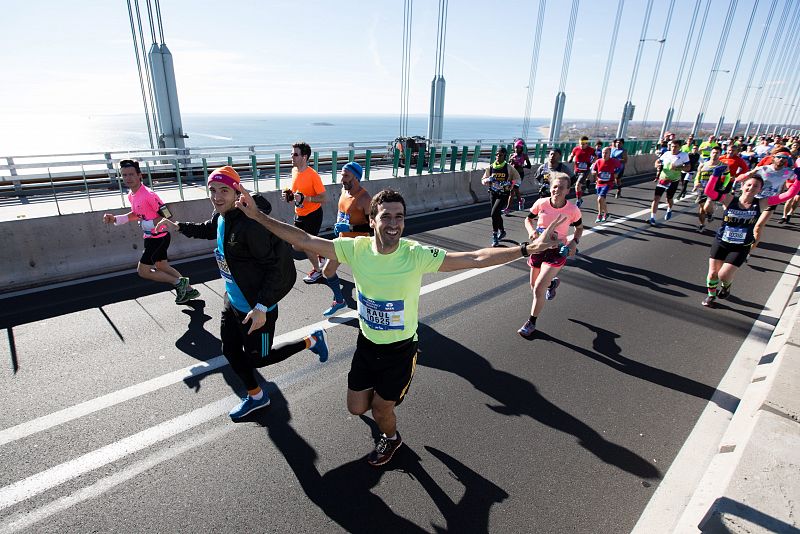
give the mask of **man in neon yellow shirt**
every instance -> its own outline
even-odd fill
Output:
[[[369,222],[375,236],[339,237],[332,241],[310,235],[300,229],[276,220],[258,210],[248,193],[242,188],[236,206],[280,238],[298,247],[351,266],[357,291],[360,330],[348,378],[347,407],[352,414],[361,415],[370,410],[382,434],[367,460],[373,467],[387,464],[402,443],[396,424],[395,407],[403,401],[414,374],[417,352],[418,305],[423,274],[497,265],[559,246],[560,242],[553,236],[555,228],[566,220],[564,216],[557,217],[535,241],[510,248],[487,248],[469,252],[448,252],[434,246],[424,246],[415,241],[402,238],[406,208],[403,197],[397,191],[383,190],[373,197],[370,205]]]

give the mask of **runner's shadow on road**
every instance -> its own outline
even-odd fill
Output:
[[[445,453],[431,447],[426,447],[427,451],[444,463],[465,487],[464,495],[458,503],[454,503],[422,466],[422,460],[416,452],[405,444],[397,450],[394,457],[387,467],[377,469],[368,465],[363,457],[342,465],[323,474],[319,472],[316,464],[318,456],[314,449],[291,425],[291,414],[286,399],[273,383],[268,391],[272,401],[268,409],[257,412],[253,420],[266,429],[269,438],[283,455],[309,499],[345,531],[355,533],[389,532],[420,533],[429,531],[398,514],[371,490],[377,486],[387,471],[401,471],[420,484],[446,519],[446,528],[432,525],[437,532],[488,532],[488,517],[492,504],[502,501],[508,496],[506,492]],[[362,420],[370,427],[374,436],[378,435],[377,426],[371,419],[362,416]]]
[[[669,288],[672,286],[680,287],[691,292],[704,292],[706,288],[683,280],[667,276],[656,271],[644,269],[590,256],[579,255],[577,261],[572,262],[572,267],[581,269],[592,275],[608,280],[613,280],[625,282],[640,286],[653,291],[676,297],[687,297],[686,293]]]
[[[468,381],[478,390],[496,400],[499,404],[488,407],[500,414],[510,416],[527,416],[551,428],[574,436],[580,445],[599,459],[618,468],[641,478],[656,479],[661,477],[660,471],[646,460],[626,448],[606,440],[591,427],[543,397],[532,383],[506,372],[493,368],[489,361],[466,347],[442,335],[427,325],[419,323],[419,335],[425,350],[420,352],[419,364],[451,373]]]
[[[621,336],[616,333],[576,319],[569,319],[569,321],[584,327],[596,334],[592,344],[593,351],[553,337],[545,333],[539,333],[538,338],[558,344],[577,353],[581,354],[623,373],[661,386],[706,400],[714,400],[719,407],[732,413],[738,405],[740,399],[722,391],[718,391],[713,387],[677,374],[636,361],[622,355],[622,350],[617,341]],[[718,399],[713,399],[716,392]]]
[[[186,308],[180,311],[189,316],[189,323],[185,332],[176,340],[175,345],[178,349],[190,356],[200,361],[205,361],[221,354],[221,341],[206,329],[205,324],[213,318],[205,313],[206,302],[202,300],[195,300],[188,303]]]

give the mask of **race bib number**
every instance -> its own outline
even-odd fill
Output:
[[[673,182],[669,180],[664,178],[660,178],[657,184],[657,187],[666,188],[667,188],[671,187],[672,183]]]
[[[723,233],[722,240],[729,243],[734,244],[744,244],[747,234],[747,228],[726,227]]]
[[[386,301],[380,301],[367,298],[359,292],[358,297],[358,310],[360,319],[370,328],[374,330],[404,330],[404,300]]]
[[[578,162],[577,166],[578,170],[580,170],[584,171],[588,169],[588,163],[586,162]]]
[[[215,256],[221,276],[225,281],[233,282],[233,280],[229,267],[225,258],[218,248],[214,252]]]
[[[605,182],[611,180],[611,173],[605,171],[599,173],[599,180]]]

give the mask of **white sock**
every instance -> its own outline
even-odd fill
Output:
[[[397,435],[396,433],[392,436],[391,437],[387,436],[384,432],[383,436],[388,438],[390,440],[395,440],[397,439]]]
[[[316,344],[316,340],[317,341],[315,336],[310,335],[308,336],[309,342],[309,349],[313,348]]]
[[[250,395],[253,400],[260,400],[262,399],[264,394],[263,390],[264,389],[260,390],[258,394],[254,395]]]

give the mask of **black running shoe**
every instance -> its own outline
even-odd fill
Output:
[[[381,436],[373,451],[368,456],[367,460],[369,464],[375,467],[381,466],[389,462],[398,448],[402,445],[402,439],[398,431],[396,440],[390,439],[384,435]]]
[[[726,286],[720,283],[720,287],[717,291],[717,297],[722,300],[727,298],[730,294],[730,291],[731,285]]]

